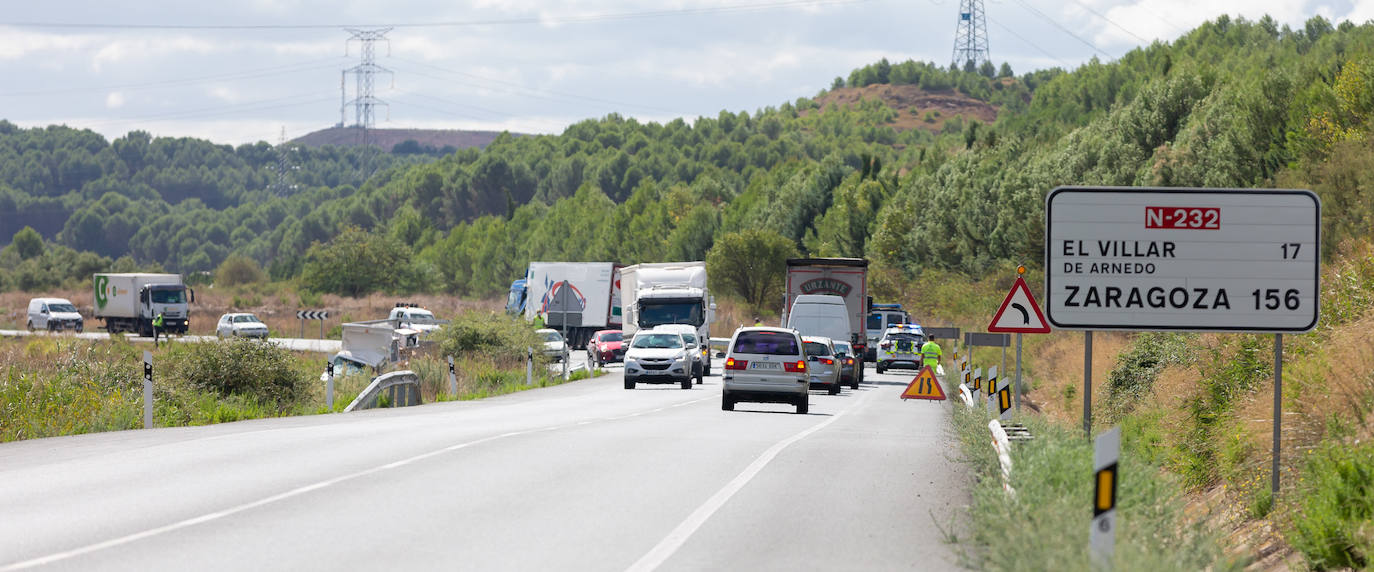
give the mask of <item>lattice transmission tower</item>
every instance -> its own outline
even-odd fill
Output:
[[[967,68],[967,62],[972,61],[975,68],[983,63],[991,62],[983,0],[960,0],[960,9],[953,50],[952,64],[960,68]]]
[[[291,181],[290,173],[299,170],[299,166],[294,164],[293,156],[299,149],[294,146],[288,146],[286,138],[286,129],[283,125],[279,141],[275,148],[277,152],[277,164],[272,168],[275,172],[275,182],[269,185],[269,191],[278,196],[287,196],[295,192],[299,187]]]
[[[350,36],[345,45],[347,55],[349,46],[356,41],[360,44],[361,60],[359,65],[343,70],[341,78],[341,126],[345,124],[347,108],[351,105],[354,109],[354,126],[360,129],[362,145],[367,146],[367,130],[375,126],[374,107],[389,107],[388,103],[374,96],[375,76],[382,74],[394,75],[392,71],[375,63],[375,43],[386,42],[389,51],[389,41],[385,36],[393,28],[357,29],[346,29]],[[348,101],[346,90],[348,74],[353,74],[355,81],[354,98]]]

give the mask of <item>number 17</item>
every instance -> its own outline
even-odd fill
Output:
[[[1284,259],[1296,259],[1300,250],[1301,243],[1283,243],[1281,247]]]

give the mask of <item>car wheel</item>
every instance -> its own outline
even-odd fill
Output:
[[[682,380],[681,384],[681,388],[686,390],[687,389],[691,389],[693,384],[692,383],[692,377],[687,377]]]
[[[826,392],[830,395],[838,395],[841,391],[841,384],[837,381],[829,385]]]
[[[27,324],[27,329],[28,331],[32,331],[35,329],[32,321],[28,321]]]
[[[711,376],[712,374],[709,362],[705,367],[704,370],[703,375],[706,376]]]
[[[697,375],[695,379],[695,383],[698,384],[702,384],[704,380],[704,376],[702,375]]]
[[[802,396],[798,402],[796,406],[796,413],[805,415],[809,413],[809,402],[807,396]]]
[[[886,370],[883,365],[880,362],[876,367],[876,373],[881,374],[883,374]]]
[[[857,390],[859,386],[859,383],[856,376],[850,380],[849,386],[851,390]]]
[[[624,381],[624,388],[628,390],[633,390],[635,387],[635,382],[627,377]]]
[[[727,396],[723,396],[722,401],[722,411],[734,411],[735,405],[735,401],[731,398]]]

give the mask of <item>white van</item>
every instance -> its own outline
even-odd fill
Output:
[[[69,329],[79,332],[83,331],[84,321],[77,309],[69,300],[60,298],[35,298],[30,300],[27,312],[27,329],[31,331],[37,329],[42,329],[51,331]]]
[[[851,342],[851,325],[845,299],[834,295],[797,295],[787,316],[788,322],[785,327],[799,331],[802,336],[826,337],[836,341]]]

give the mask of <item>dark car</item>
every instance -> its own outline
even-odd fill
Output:
[[[857,362],[852,346],[848,342],[836,341],[833,344],[835,348],[837,360],[841,362],[841,382],[852,389],[858,389],[858,380],[855,374],[855,370]]]
[[[623,335],[622,330],[602,330],[594,333],[586,347],[590,361],[599,367],[611,362],[622,362],[625,353]]]

